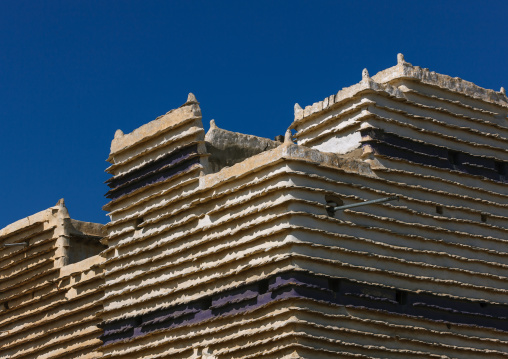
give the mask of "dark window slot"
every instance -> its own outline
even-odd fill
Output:
[[[339,292],[340,288],[340,279],[335,278],[331,278],[329,279],[328,280],[328,286],[331,291],[335,292]]]
[[[396,300],[399,304],[404,305],[407,303],[407,293],[403,291],[399,290],[396,290]]]
[[[212,297],[207,297],[202,299],[202,308],[205,310],[210,309],[210,308],[212,305]]]
[[[496,161],[495,164],[496,171],[501,175],[504,176],[506,175],[506,164],[502,162]]]
[[[264,294],[268,292],[269,287],[269,283],[267,279],[259,282],[258,287],[259,294]]]

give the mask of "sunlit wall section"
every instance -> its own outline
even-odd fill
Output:
[[[100,354],[93,350],[101,345],[99,337],[102,332],[98,326],[99,320],[95,314],[102,309],[100,302],[102,281],[100,264],[104,260],[97,254],[105,247],[98,242],[102,236],[102,225],[74,220],[70,218],[64,203],[62,199],[55,206],[20,220],[0,230],[0,359],[53,358],[99,358]]]

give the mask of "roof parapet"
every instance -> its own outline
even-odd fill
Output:
[[[433,85],[451,91],[455,92],[477,99],[495,104],[504,107],[508,107],[508,99],[504,93],[489,89],[483,88],[473,83],[457,77],[452,77],[447,75],[439,74],[426,68],[422,68],[418,66],[414,66],[404,60],[404,55],[399,53],[397,56],[397,65],[379,72],[371,78],[378,83],[387,83],[395,79],[408,78],[417,80],[425,84]]]
[[[201,110],[198,102],[194,94],[189,93],[187,100],[184,104],[179,107],[168,112],[164,115],[158,117],[154,120],[134,130],[130,133],[124,134],[122,130],[118,129],[115,134],[111,144],[110,155],[108,159],[109,162],[113,155],[144,141],[163,131],[167,128],[175,125],[179,122],[192,118],[201,119]]]
[[[397,56],[397,65],[379,72],[370,78],[367,68],[362,71],[362,80],[356,84],[342,89],[335,94],[302,109],[299,104],[295,104],[294,113],[294,121],[290,128],[295,128],[303,119],[328,108],[337,103],[344,101],[365,90],[371,89],[379,91],[385,91],[392,95],[399,97],[403,97],[402,92],[396,87],[390,84],[391,81],[401,79],[413,79],[425,84],[436,86],[449,91],[457,93],[506,108],[508,108],[508,99],[505,91],[503,87],[499,92],[493,90],[480,87],[471,82],[461,79],[457,77],[453,78],[447,75],[439,74],[426,68],[422,68],[418,66],[414,66],[406,61],[403,54],[399,53]]]

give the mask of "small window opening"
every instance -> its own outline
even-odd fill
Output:
[[[399,304],[404,305],[407,303],[407,294],[405,291],[397,290],[396,291],[396,300]]]
[[[446,326],[448,329],[451,329],[451,324],[449,323],[447,323]]]
[[[479,304],[481,308],[485,308],[488,304],[485,302],[480,302]]]
[[[481,221],[483,222],[487,222],[487,214],[485,213],[481,213]]]
[[[340,288],[340,279],[336,278],[331,278],[329,279],[328,280],[328,286],[331,291],[335,292],[339,292]]]
[[[2,305],[3,309],[8,310],[6,309],[10,309],[9,308],[8,302],[3,302]]]
[[[135,230],[139,230],[142,228],[140,227],[143,222],[143,218],[137,218],[134,226],[135,228]]]
[[[436,213],[442,215],[443,213],[443,206],[436,206]]]
[[[259,294],[264,294],[268,292],[269,287],[269,283],[267,279],[265,280],[261,280],[258,285],[258,288]]]
[[[454,151],[448,151],[448,159],[454,169],[457,165],[459,165],[459,162],[458,153]]]
[[[505,163],[498,161],[496,161],[495,164],[496,171],[501,175],[504,176],[506,175],[506,167]]]
[[[326,209],[328,216],[334,216],[335,212],[333,209],[334,207],[341,206],[344,204],[342,200],[338,196],[334,195],[326,195],[325,197],[326,205]]]
[[[202,299],[202,308],[205,310],[210,309],[210,308],[212,305],[212,297],[207,297]]]

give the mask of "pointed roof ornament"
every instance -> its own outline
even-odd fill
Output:
[[[217,125],[216,124],[214,119],[213,118],[210,122],[210,129],[218,129]]]
[[[284,140],[284,144],[294,144],[293,140],[292,139],[292,134],[290,129],[287,129],[286,133],[285,134]]]
[[[504,87],[501,87],[500,89],[500,93],[503,93],[501,94],[506,95],[506,91]]]
[[[294,108],[294,115],[296,119],[298,116],[302,117],[303,115],[303,110],[301,106],[297,103],[295,103]]]
[[[302,119],[304,116],[304,111],[301,106],[297,103],[295,103],[294,108],[294,116],[295,120]]]
[[[117,129],[114,135],[114,137],[115,139],[120,137],[124,136],[124,134],[122,130],[121,129]]]
[[[193,93],[189,93],[188,96],[186,103],[187,104],[197,103],[195,104],[199,103],[198,102],[194,94]]]
[[[55,206],[58,206],[65,207],[65,203],[64,198],[61,198],[56,204]]]
[[[370,78],[367,68],[364,68],[362,72],[362,80],[366,80],[370,79]]]
[[[398,53],[397,56],[397,64],[400,65],[406,63],[404,56],[402,53]]]
[[[189,93],[187,99],[187,101],[182,105],[180,107],[196,104],[199,105],[199,103],[196,98],[194,94],[193,93]]]

